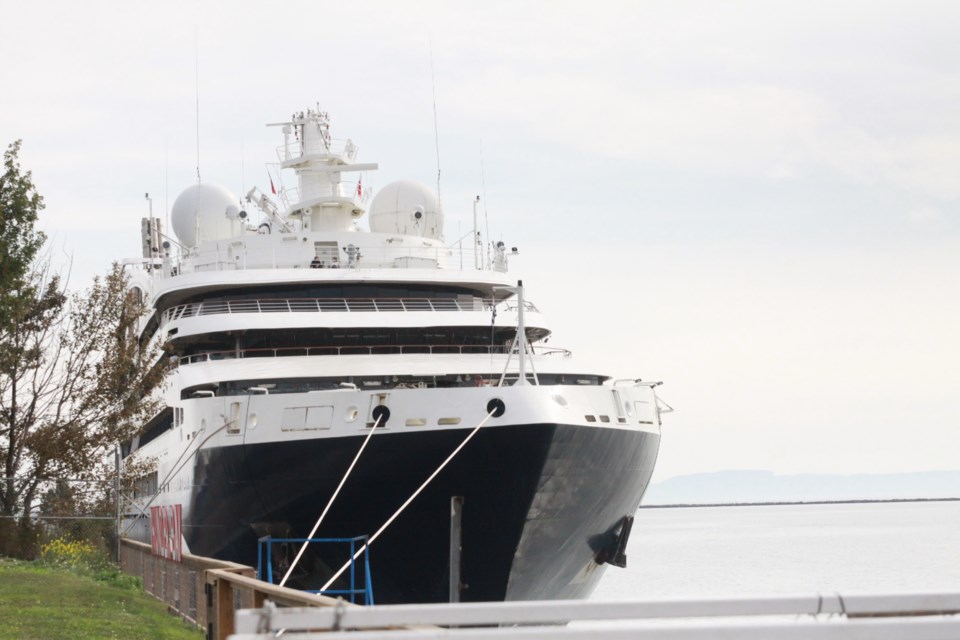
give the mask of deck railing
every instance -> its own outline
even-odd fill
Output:
[[[163,602],[181,617],[205,629],[212,620],[205,595],[208,590],[206,572],[214,569],[255,578],[255,569],[247,566],[183,553],[181,563],[152,554],[151,545],[123,538],[120,547],[121,570],[125,573],[142,579],[144,590]],[[261,605],[249,594],[237,595],[233,608],[252,607]]]
[[[291,137],[283,144],[276,146],[276,153],[280,163],[297,159],[303,155],[328,154],[332,156],[341,156],[351,162],[355,159],[359,148],[349,139],[329,138],[326,145],[320,139],[316,139],[309,143],[305,143],[298,137]]]
[[[312,250],[306,252],[293,242],[286,246],[256,246],[244,247],[244,238],[240,236],[233,239],[234,248],[202,253],[203,257],[193,256],[170,264],[171,275],[215,271],[240,271],[250,269],[310,269],[315,256]],[[475,254],[472,248],[454,247],[363,247],[352,264],[345,254],[325,261],[324,269],[416,269],[474,271]],[[495,252],[487,257],[485,270],[503,273],[508,269],[508,254]],[[296,240],[296,236],[290,236],[291,240]],[[161,268],[166,274],[166,266]]]
[[[361,180],[352,181],[346,180],[337,183],[313,188],[308,196],[301,193],[300,187],[282,187],[279,196],[286,209],[313,198],[341,199],[345,201],[351,201],[363,205],[369,200],[369,192],[364,193]]]
[[[223,239],[221,250],[198,253],[196,248],[184,250],[185,255],[124,260],[125,266],[150,272],[154,277],[167,278],[192,273],[276,269],[310,269],[315,257],[313,250],[296,244],[297,236],[290,234],[290,243],[277,244],[270,246],[245,246],[245,239],[253,236],[240,235]],[[425,247],[407,248],[402,247],[363,247],[359,256],[352,263],[346,254],[328,258],[324,264],[324,269],[412,269],[508,272],[510,252],[485,251],[482,260],[484,266],[478,270],[475,266],[476,255],[471,247]]]
[[[268,358],[302,356],[385,355],[418,354],[473,355],[480,354],[507,355],[510,351],[510,347],[498,345],[491,346],[487,345],[343,345],[339,346],[321,346],[249,349],[213,351],[179,357],[179,365],[185,365],[210,361],[255,358]],[[552,356],[568,357],[572,355],[568,349],[540,346],[532,347],[535,356]]]
[[[297,607],[335,606],[342,610],[356,606],[333,598],[273,585],[256,579],[254,569],[248,566],[184,553],[180,562],[152,554],[151,545],[124,538],[121,542],[121,570],[142,580],[145,591],[166,604],[170,611],[202,628],[208,640],[223,640],[233,633],[236,610],[263,607],[268,597],[274,605]]]
[[[516,310],[516,303],[499,303],[495,305],[480,298],[461,299],[453,298],[290,298],[286,299],[265,299],[198,302],[180,305],[166,309],[161,316],[161,326],[171,321],[190,317],[223,314],[261,313],[345,312],[410,312],[469,311],[490,312],[495,306],[501,313]],[[525,301],[525,310],[532,312],[539,312],[533,303]]]

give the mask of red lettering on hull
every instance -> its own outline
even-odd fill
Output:
[[[182,507],[179,503],[175,505],[159,506],[152,506],[150,515],[151,523],[151,545],[153,554],[168,559],[178,562],[182,562]]]

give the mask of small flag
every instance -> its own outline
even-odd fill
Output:
[[[358,179],[357,188],[357,196],[358,198],[362,198],[362,177]]]
[[[270,181],[271,191],[273,195],[276,195],[277,193],[274,183],[271,176],[268,173],[268,177]]]

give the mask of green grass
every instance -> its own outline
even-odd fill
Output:
[[[97,580],[61,569],[55,569],[32,563],[0,559],[0,640],[15,639],[35,639],[39,640],[123,638],[146,639],[182,639],[197,640],[203,636],[199,630],[167,612],[165,605],[131,584],[130,580]]]

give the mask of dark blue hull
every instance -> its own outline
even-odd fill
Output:
[[[556,424],[536,424],[482,429],[371,547],[373,585],[377,604],[448,601],[450,497],[463,495],[462,542],[462,600],[474,601],[576,598],[589,596],[603,572],[594,562],[616,544],[616,532],[623,517],[634,515],[654,467],[659,444],[658,434],[635,430]],[[192,553],[256,565],[257,538],[268,533],[276,537],[306,537],[363,441],[359,436],[206,449],[198,455],[193,496],[183,533]],[[461,442],[469,429],[375,434],[316,537],[348,537],[373,534]],[[316,546],[293,586],[315,588],[346,559],[343,550]]]

